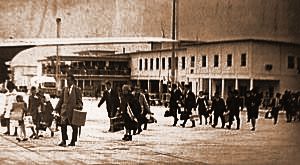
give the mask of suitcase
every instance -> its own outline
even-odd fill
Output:
[[[24,108],[25,104],[24,106],[24,103],[13,103],[13,108],[10,115],[10,119],[13,120],[23,120]]]
[[[121,115],[119,116],[110,118],[110,132],[115,132],[120,131],[124,129],[124,122],[122,117]]]
[[[6,127],[8,122],[8,119],[4,118],[4,114],[3,113],[0,117],[1,123],[1,127]]]
[[[85,125],[86,117],[87,112],[82,111],[78,110],[75,110],[74,108],[73,113],[72,120],[71,124],[78,126],[83,126]]]

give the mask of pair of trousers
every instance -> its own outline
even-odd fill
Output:
[[[276,124],[278,120],[278,118],[279,108],[275,107],[273,107],[271,112],[272,116],[274,119],[274,124]]]
[[[223,115],[224,114],[214,113],[214,124],[212,124],[216,126],[218,123],[218,118],[220,117],[221,118],[222,126],[223,128],[225,125],[225,119]]]
[[[240,128],[240,122],[239,111],[238,111],[234,113],[229,113],[229,125],[231,126],[233,122],[234,118],[235,117],[237,121],[237,128]]]
[[[72,130],[72,137],[71,141],[74,142],[78,141],[77,140],[78,132],[78,126],[72,125],[71,124]],[[61,125],[61,129],[62,139],[64,141],[68,140],[67,129],[67,124],[63,124],[65,125]]]

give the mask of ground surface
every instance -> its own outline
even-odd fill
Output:
[[[1,133],[7,131],[5,127],[0,127],[0,160],[1,164],[85,164],[256,164],[264,165],[269,164],[300,164],[300,133],[300,122],[290,123],[285,123],[285,117],[282,112],[279,116],[279,124],[273,125],[271,120],[267,120],[263,118],[263,111],[261,111],[256,131],[250,131],[250,125],[246,121],[246,113],[241,111],[242,125],[240,130],[228,130],[220,128],[220,123],[215,129],[208,125],[199,125],[198,120],[196,128],[188,128],[192,125],[188,120],[187,128],[176,127],[172,127],[173,118],[164,118],[163,114],[166,108],[158,106],[151,108],[158,122],[148,126],[148,130],[143,132],[139,135],[133,136],[133,141],[127,142],[122,141],[123,131],[113,133],[107,132],[109,126],[109,122],[104,104],[101,108],[97,107],[97,101],[93,99],[84,98],[84,108],[87,112],[87,118],[86,125],[82,128],[82,132],[76,147],[60,147],[56,145],[60,142],[60,132],[56,132],[51,139],[49,130],[43,133],[44,137],[37,140],[30,140],[26,142],[17,142],[14,136],[6,136]],[[27,134],[31,135],[31,131],[27,129]],[[54,105],[56,100],[52,100]],[[68,132],[72,129],[68,127]]]

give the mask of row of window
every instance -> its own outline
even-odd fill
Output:
[[[240,64],[241,67],[246,67],[247,63],[247,57],[246,53],[242,53],[241,55]],[[232,67],[233,63],[233,56],[232,54],[228,54],[227,57],[227,67]],[[201,67],[207,67],[207,55],[203,55],[201,56],[202,60]],[[214,67],[219,67],[219,63],[220,63],[219,59],[219,55],[214,55]],[[185,69],[186,67],[186,57],[181,57],[181,69]],[[164,56],[161,60],[161,69],[166,69],[166,59]],[[195,56],[191,56],[190,65],[191,67],[195,67]],[[150,64],[149,69],[152,70],[154,69],[154,60],[152,57],[150,60]],[[160,63],[160,59],[158,58],[155,59],[156,66],[156,70],[159,70]],[[140,71],[143,70],[143,59],[140,59],[139,62],[139,69]],[[148,70],[148,59],[144,59],[144,70]],[[171,57],[168,57],[168,69],[171,69]],[[175,69],[178,69],[178,57],[175,57]]]

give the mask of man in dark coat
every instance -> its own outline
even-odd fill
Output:
[[[252,127],[251,131],[255,131],[256,127],[256,119],[258,118],[259,108],[259,107],[261,103],[261,98],[258,94],[256,89],[252,89],[250,93],[249,103],[250,105],[249,113],[249,117],[251,120]]]
[[[235,117],[237,121],[237,130],[240,129],[240,119],[239,115],[240,113],[240,109],[239,109],[241,105],[241,104],[238,92],[239,91],[235,90],[234,89],[233,96],[230,97],[230,100],[227,105],[229,112],[229,125],[226,127],[229,129],[231,129],[232,121],[233,123],[234,117]]]
[[[220,116],[222,123],[222,128],[224,128],[225,124],[225,120],[224,115],[223,115],[226,110],[225,101],[221,98],[220,97],[218,93],[216,93],[214,98],[212,102],[212,106],[211,108],[214,113],[214,122],[212,126],[214,129],[218,123],[218,119]]]
[[[112,87],[111,83],[109,81],[107,82],[106,83],[106,89],[103,94],[103,96],[99,102],[98,107],[100,107],[106,100],[106,107],[109,119],[116,116],[117,108],[120,107],[120,101],[118,95],[118,94]],[[110,128],[109,131],[111,131]]]
[[[184,99],[183,98],[184,102],[185,113],[189,114],[187,115],[192,115],[192,109],[195,108],[196,103],[196,99],[195,94],[190,90],[190,86],[191,85],[187,84],[185,86],[185,92],[186,90],[184,97],[183,95]],[[186,121],[187,123],[188,118],[186,118],[185,120],[184,118],[184,122],[180,125],[183,127],[185,127]],[[193,127],[195,127],[195,120],[192,120],[191,118],[192,126]]]
[[[196,102],[196,107],[198,107],[198,113],[200,121],[199,125],[200,124],[201,126],[202,122],[202,116],[204,116],[205,120],[205,125],[207,125],[207,119],[209,115],[207,109],[208,105],[208,101],[206,97],[203,95],[203,91],[201,91],[200,90],[199,95]]]
[[[277,93],[275,97],[271,100],[270,106],[272,107],[272,111],[271,112],[272,116],[274,119],[274,125],[277,124],[278,119],[278,115],[279,111],[281,108],[281,104],[282,104],[280,99],[281,95],[280,93]]]
[[[178,105],[180,102],[182,94],[180,90],[176,88],[178,87],[177,86],[176,84],[172,84],[171,94],[170,97],[170,101],[169,108],[171,113],[174,118],[174,121],[173,126],[176,126],[178,120],[177,115],[177,111],[179,107]]]
[[[67,145],[70,146],[75,146],[75,142],[77,141],[78,131],[78,126],[71,124],[72,120],[73,114],[74,109],[78,110],[82,110],[83,105],[82,98],[82,94],[80,88],[77,87],[74,83],[75,83],[75,79],[73,75],[68,75],[67,78],[67,84],[68,86],[63,88],[61,95],[55,109],[59,114],[61,118],[61,128],[62,140],[59,146],[61,146],[65,147],[66,145],[66,140],[68,140],[67,129],[67,125],[71,125],[72,129],[72,138],[70,144]]]

